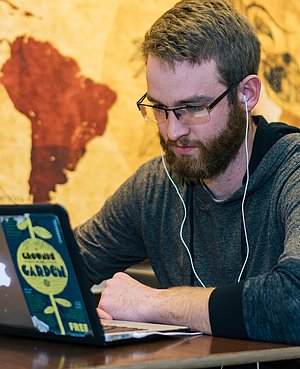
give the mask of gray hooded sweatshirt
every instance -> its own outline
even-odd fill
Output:
[[[297,128],[278,123],[269,124],[261,117],[253,117],[257,129],[250,164],[250,179],[245,202],[245,229],[243,223],[241,205],[246,183],[225,201],[215,201],[203,184],[192,186],[172,175],[186,204],[187,216],[183,229],[183,239],[190,251],[197,274],[206,287],[217,287],[212,294],[209,303],[210,320],[213,334],[221,336],[300,344],[300,134]],[[88,277],[91,283],[98,283],[136,263],[148,258],[163,289],[174,286],[201,286],[192,270],[188,254],[180,237],[180,229],[184,215],[182,203],[163,167],[161,158],[155,158],[142,166],[108,199],[101,210],[87,222],[75,229],[75,235],[80,246]],[[240,279],[239,278],[247,252],[247,241],[249,246],[249,258]]]

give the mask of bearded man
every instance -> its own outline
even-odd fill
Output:
[[[280,123],[269,123],[262,117],[251,114],[259,99],[261,84],[258,74],[260,59],[260,44],[253,30],[245,18],[229,3],[223,0],[182,0],[159,18],[147,33],[142,48],[146,66],[147,92],[137,101],[137,106],[145,119],[157,125],[163,155],[141,166],[107,201],[98,214],[74,230],[91,284],[107,280],[98,307],[98,315],[103,318],[179,324],[210,334],[228,337],[300,344],[300,136],[297,128]],[[162,287],[158,289],[143,285],[123,272],[127,267],[148,259]]]

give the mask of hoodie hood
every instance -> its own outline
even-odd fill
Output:
[[[258,189],[263,185],[277,172],[279,172],[275,175],[280,175],[280,166],[284,163],[293,155],[299,155],[298,162],[291,164],[290,162],[291,171],[295,170],[298,164],[300,165],[300,156],[297,152],[300,142],[300,128],[277,122],[269,123],[261,116],[253,116],[252,118],[257,127],[253,145],[252,153],[249,165],[250,180],[248,185],[247,194],[250,194]],[[226,200],[220,202],[221,204],[225,204],[239,200],[242,198],[244,193],[246,180],[246,175],[245,173],[242,186]],[[207,194],[210,200],[207,197],[207,202],[214,201],[207,191]],[[205,187],[202,188],[205,192]]]

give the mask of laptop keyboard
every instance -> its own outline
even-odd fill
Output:
[[[102,326],[102,327],[105,333],[123,332],[132,331],[144,331],[145,329],[134,327],[119,326],[109,325],[106,324]]]

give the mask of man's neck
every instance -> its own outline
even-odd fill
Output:
[[[244,176],[246,172],[247,166],[246,150],[244,141],[239,150],[234,160],[230,162],[226,170],[218,176],[216,177],[203,180],[204,185],[205,185],[211,194],[214,199],[222,201],[228,198],[242,186]],[[249,126],[248,139],[248,161],[250,161],[253,145],[254,138],[257,126],[251,122]]]

